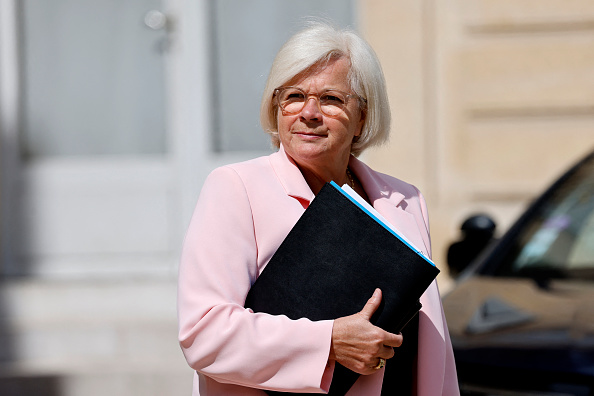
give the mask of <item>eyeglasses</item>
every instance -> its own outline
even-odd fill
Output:
[[[279,87],[274,90],[274,94],[278,105],[282,110],[284,115],[294,115],[300,113],[311,97],[314,97],[322,114],[329,117],[337,117],[345,112],[347,104],[351,98],[357,98],[363,107],[367,101],[356,94],[350,94],[337,90],[326,90],[318,94],[312,93],[306,93],[300,88],[287,86],[289,87]]]

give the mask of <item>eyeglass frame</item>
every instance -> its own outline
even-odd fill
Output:
[[[347,93],[343,91],[335,89],[328,89],[324,90],[320,93],[308,93],[299,87],[291,86],[281,86],[274,89],[274,96],[276,104],[284,114],[295,115],[300,113],[309,101],[311,97],[315,97],[319,111],[327,117],[336,118],[341,114],[333,115],[326,114],[322,109],[320,100],[320,96],[328,92],[336,92],[346,96],[345,106],[348,105],[349,100],[353,97],[357,99],[362,110],[366,108],[367,104],[367,100],[356,93]],[[303,93],[305,97],[302,108],[296,112],[289,112],[281,105],[279,93],[287,89],[295,89]]]

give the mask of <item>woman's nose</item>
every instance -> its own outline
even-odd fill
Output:
[[[306,120],[320,120],[322,116],[318,105],[317,98],[311,97],[307,99],[301,112],[301,117]]]

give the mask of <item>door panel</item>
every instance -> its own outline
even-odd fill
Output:
[[[165,25],[161,29],[149,28],[142,19],[152,10],[163,8],[160,0],[137,0],[133,1],[107,0],[82,0],[73,2],[68,0],[23,0],[20,6],[23,76],[23,151],[27,158],[74,155],[83,156],[113,154],[165,154],[164,71],[168,34]]]
[[[77,254],[149,253],[169,250],[171,192],[168,187],[170,170],[164,160],[137,160],[133,161],[112,160],[83,162],[63,161],[40,161],[28,166],[23,174],[24,185],[23,198],[23,219],[24,231],[21,240],[26,241],[21,251],[43,256]]]
[[[167,24],[155,24],[153,20],[145,20],[151,11],[163,9],[167,4],[159,0],[96,0],[68,1],[26,0],[18,3],[18,11],[21,75],[21,114],[18,169],[13,235],[15,251],[9,273],[55,276],[164,272],[174,268],[175,250],[172,246],[172,225],[175,221],[177,200],[173,193],[173,164],[177,155],[169,149],[166,83],[169,63]]]

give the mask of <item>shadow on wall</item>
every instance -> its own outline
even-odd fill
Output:
[[[57,383],[57,379],[52,377],[32,377],[20,374],[15,371],[12,366],[16,359],[15,342],[15,330],[13,325],[10,321],[6,288],[6,280],[0,280],[0,395],[5,396],[19,396],[23,395],[32,396],[59,396]]]
[[[59,379],[54,376],[21,377],[4,377],[0,377],[0,394],[4,396],[59,396]]]
[[[5,396],[56,396],[60,395],[59,388],[59,379],[54,376],[32,376],[14,369],[13,365],[16,360],[15,342],[16,334],[16,330],[11,322],[7,307],[8,303],[6,293],[5,280],[0,283],[0,395]]]

